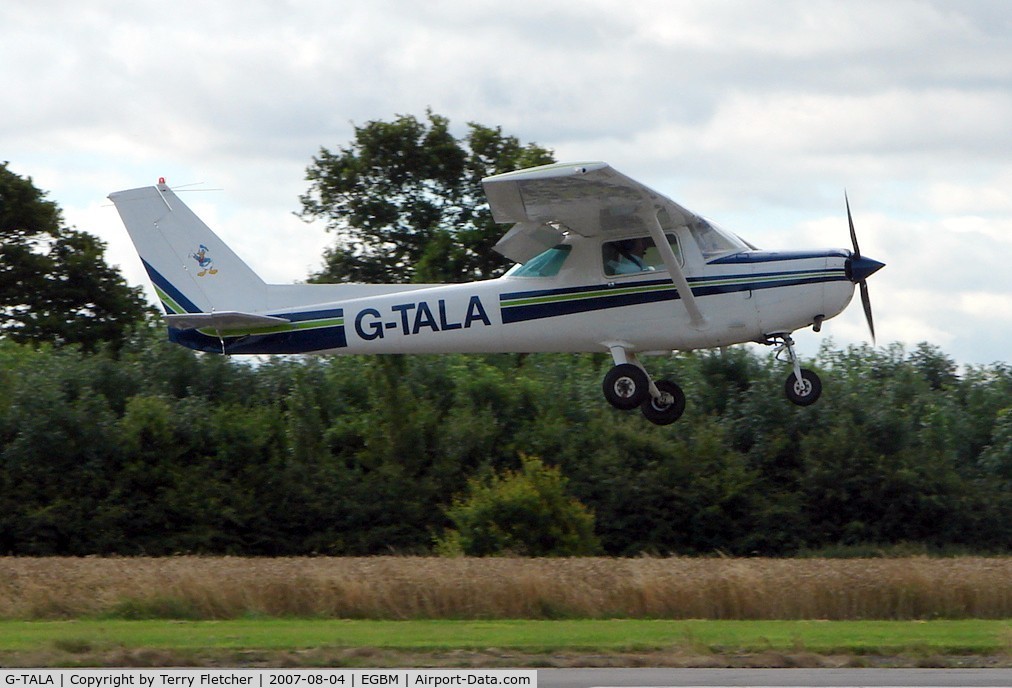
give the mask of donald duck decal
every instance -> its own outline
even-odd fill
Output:
[[[213,267],[213,260],[208,255],[209,250],[206,245],[200,243],[198,252],[189,254],[196,261],[202,270],[196,274],[198,277],[202,277],[209,273],[212,275],[217,274],[218,270]]]

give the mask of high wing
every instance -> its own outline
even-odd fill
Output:
[[[693,224],[702,218],[648,187],[618,172],[602,161],[582,163],[559,163],[487,177],[482,182],[495,222],[517,224],[493,247],[506,257],[521,263],[560,242],[565,231],[570,231],[585,237],[625,234],[635,231],[650,233],[695,325],[700,326],[705,322],[678,262],[665,239],[660,217],[664,216],[664,224],[673,227]]]
[[[520,263],[557,243],[565,229],[587,237],[634,230],[646,230],[642,215],[665,209],[672,225],[691,224],[698,216],[648,187],[618,172],[602,161],[582,163],[559,163],[487,177],[482,182],[496,223],[518,223],[496,246],[497,251]],[[525,237],[531,245],[528,252],[519,237]]]

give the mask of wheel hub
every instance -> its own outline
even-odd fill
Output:
[[[795,380],[794,385],[794,392],[800,396],[808,396],[812,390],[812,386],[811,382],[805,379]]]
[[[631,398],[636,392],[636,384],[631,378],[623,377],[616,381],[615,386],[615,393],[619,396],[626,399]]]

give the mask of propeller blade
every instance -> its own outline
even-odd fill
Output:
[[[857,240],[855,228],[849,204],[849,199],[845,189],[845,200],[851,239],[853,247],[853,253],[856,258],[860,258],[861,254]]]
[[[869,291],[865,280],[861,280],[859,284],[861,299],[865,315],[872,339],[873,347],[876,343],[875,332],[871,305]]]
[[[866,278],[884,266],[881,262],[868,258],[863,258],[861,255],[847,193],[845,189],[845,199],[850,235],[853,247],[852,255],[847,259],[847,276],[851,281],[859,286],[862,304],[865,316],[874,346],[876,339],[872,309]]]

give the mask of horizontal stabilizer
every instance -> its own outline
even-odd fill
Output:
[[[220,311],[209,313],[192,313],[170,314],[163,316],[170,327],[178,329],[212,329],[218,331],[245,331],[273,327],[280,325],[286,325],[291,322],[285,318],[232,311]]]

